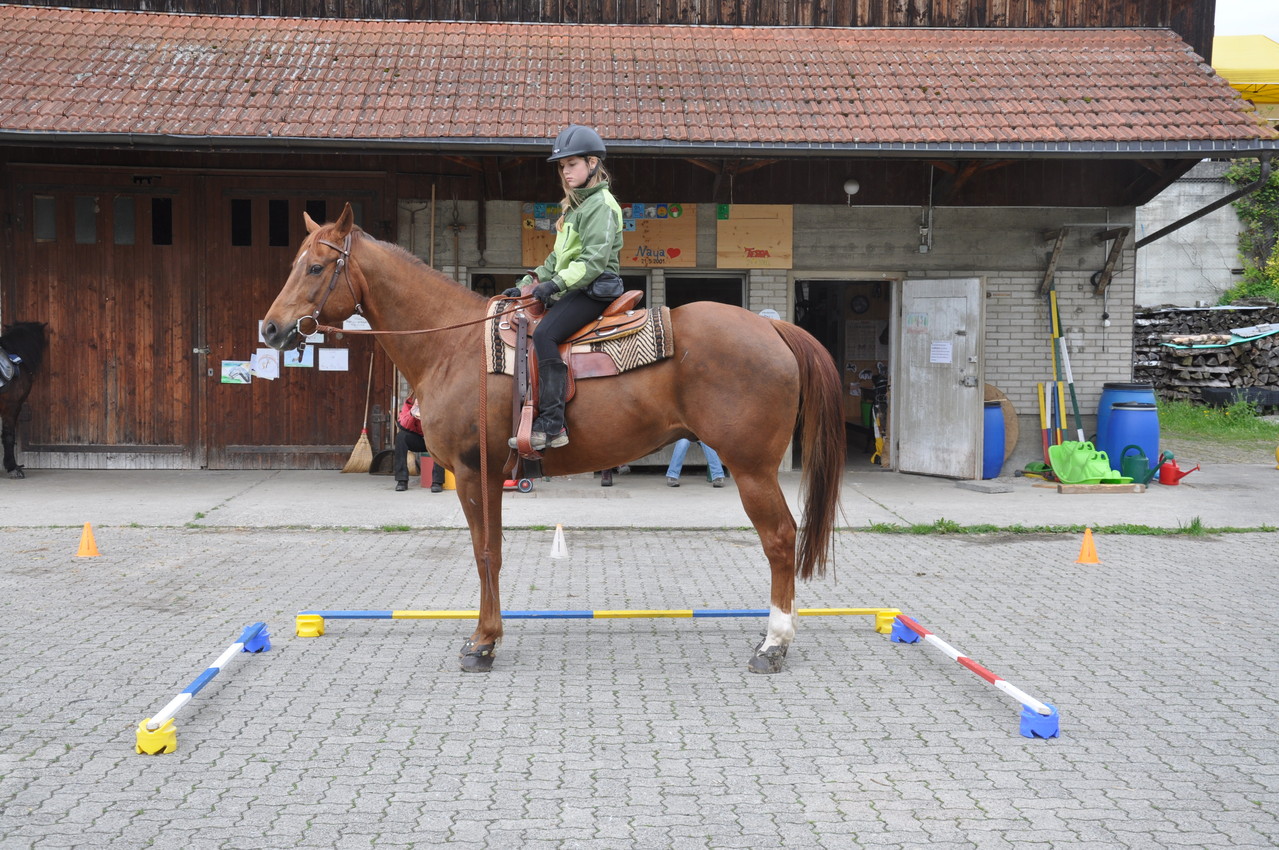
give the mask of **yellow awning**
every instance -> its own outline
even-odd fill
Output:
[[[1279,103],[1279,43],[1263,35],[1223,36],[1214,38],[1213,47],[1214,67],[1218,74],[1229,82],[1246,99],[1254,103]]]

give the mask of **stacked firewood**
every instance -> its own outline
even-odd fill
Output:
[[[1155,308],[1137,311],[1134,321],[1134,380],[1151,382],[1162,399],[1206,400],[1204,392],[1234,388],[1255,388],[1279,391],[1279,334],[1266,336],[1266,332],[1279,330],[1279,308],[1272,304],[1195,309],[1181,308]],[[1178,348],[1172,346],[1212,346]],[[1229,344],[1241,336],[1244,340]]]

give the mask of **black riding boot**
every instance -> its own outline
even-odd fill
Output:
[[[559,359],[538,360],[539,380],[539,413],[532,426],[531,441],[532,448],[537,451],[566,445],[570,441],[563,421],[568,378],[566,365]],[[513,449],[518,447],[517,438],[513,437],[507,442]]]

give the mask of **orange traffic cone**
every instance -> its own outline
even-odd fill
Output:
[[[90,523],[86,522],[83,528],[78,550],[77,557],[91,557],[101,555],[98,551]]]
[[[1100,564],[1098,558],[1091,530],[1090,528],[1086,528],[1079,556],[1076,563],[1083,564]]]

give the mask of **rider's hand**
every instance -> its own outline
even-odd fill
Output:
[[[546,281],[541,283],[534,289],[532,294],[545,305],[549,305],[550,299],[560,291],[554,281]]]
[[[501,293],[504,298],[518,298],[522,296],[522,290],[518,287],[512,287],[505,290]]]

